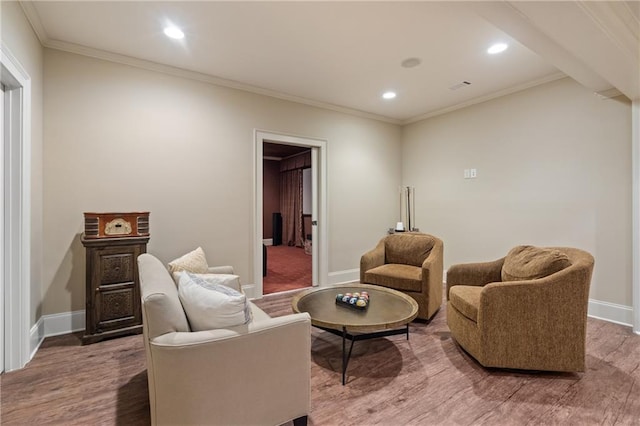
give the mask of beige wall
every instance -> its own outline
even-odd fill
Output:
[[[34,324],[41,317],[42,289],[42,220],[43,213],[42,196],[42,154],[43,134],[42,130],[43,114],[43,50],[38,40],[18,3],[2,1],[0,5],[1,15],[1,41],[29,75],[31,83],[31,271],[31,302],[30,325]]]
[[[361,253],[374,244],[395,219],[396,190],[401,178],[400,127],[393,125],[91,58],[49,49],[45,49],[44,236],[44,315],[84,309],[84,250],[78,238],[83,228],[82,212],[150,210],[151,236],[148,250],[166,262],[200,245],[204,248],[210,264],[232,264],[245,283],[251,281],[253,265],[253,224],[254,128],[328,139],[329,272],[357,268]]]
[[[445,244],[445,268],[456,263],[497,259],[517,244],[573,246],[585,249],[593,254],[596,260],[590,298],[631,307],[631,121],[630,104],[622,99],[603,100],[568,78],[407,126],[403,130],[403,184],[415,186],[417,226],[442,238]],[[463,179],[463,169],[477,168],[477,179]]]

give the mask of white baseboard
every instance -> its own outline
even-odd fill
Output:
[[[270,239],[263,239],[263,244],[266,246],[272,246],[273,244],[273,240],[272,238]]]
[[[360,280],[360,268],[356,269],[346,270],[341,271],[331,272],[328,275],[328,284],[330,285],[346,283],[352,282]]]
[[[42,316],[30,330],[30,340],[31,358],[40,346],[44,338],[60,335],[67,334],[85,329],[85,310],[76,311]],[[607,302],[590,299],[588,306],[588,316],[594,318],[603,320],[622,325],[631,327],[633,319],[632,315],[633,311],[631,307]],[[354,269],[350,270],[338,271],[329,273],[329,285],[359,281],[359,269]],[[248,294],[253,292],[255,285],[244,285],[243,288]]]
[[[31,360],[34,356],[42,343],[45,337],[44,328],[44,322],[42,316],[31,329],[30,332],[30,355],[29,359]]]
[[[589,299],[588,306],[588,316],[594,318],[603,320],[631,327],[633,322],[633,311],[632,307],[591,299]]]

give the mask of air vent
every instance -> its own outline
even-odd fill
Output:
[[[467,86],[471,85],[471,82],[467,81],[463,81],[448,88],[453,91],[454,91]]]

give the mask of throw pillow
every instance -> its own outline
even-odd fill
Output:
[[[229,287],[211,283],[193,274],[186,272],[181,275],[178,287],[179,298],[187,315],[192,331],[200,331],[221,328],[231,327],[247,323],[251,320],[251,312],[249,303],[245,295]]]
[[[507,255],[504,262],[501,273],[501,277],[502,281],[517,281],[537,279],[550,275],[572,265],[567,255],[556,249],[539,248],[532,246],[526,245],[513,248]]]
[[[207,273],[208,269],[208,266],[204,252],[202,248],[198,246],[198,248],[168,263],[170,273],[171,272],[186,271],[196,273]]]
[[[195,273],[191,274],[197,277],[202,279],[211,284],[218,285],[222,285],[233,289],[241,293],[243,293],[240,281],[240,277],[238,275],[228,274],[221,274],[209,273],[203,274]],[[177,286],[181,277],[181,276],[187,273],[186,271],[179,271],[172,274]]]

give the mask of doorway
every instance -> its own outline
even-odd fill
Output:
[[[294,156],[306,152],[310,153],[310,166],[307,172],[311,195],[309,198],[310,210],[307,217],[307,224],[302,223],[303,232],[298,234],[301,240],[296,242],[294,237],[293,245],[303,243],[302,251],[306,241],[311,260],[311,284],[315,286],[326,284],[328,273],[326,237],[327,233],[326,220],[326,140],[279,134],[256,130],[255,135],[255,197],[254,230],[255,239],[254,254],[254,285],[243,286],[250,297],[260,298],[265,293],[263,275],[269,261],[265,253],[264,185],[265,165],[265,145],[268,153],[270,149],[279,147]],[[267,155],[267,157],[282,158],[276,155]]]
[[[313,191],[311,179],[313,171],[311,159],[313,149],[305,146],[287,145],[264,141],[263,147],[263,295],[303,288],[312,286],[312,254],[312,205]]]

